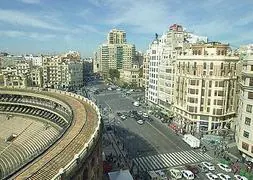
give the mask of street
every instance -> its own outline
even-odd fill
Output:
[[[121,139],[125,146],[129,154],[129,158],[136,159],[137,162],[139,157],[151,157],[155,155],[165,154],[167,153],[186,152],[187,155],[192,149],[184,142],[180,136],[179,136],[165,124],[158,120],[152,117],[152,121],[147,121],[142,125],[138,124],[134,118],[129,117],[128,116],[126,120],[122,120],[118,115],[117,117],[117,112],[126,113],[133,110],[147,112],[145,108],[141,107],[137,107],[133,106],[133,102],[137,99],[135,97],[144,96],[144,92],[132,92],[130,96],[124,96],[122,92],[114,90],[114,91],[105,90],[97,94],[95,94],[89,91],[90,93],[91,99],[95,100],[97,104],[100,108],[104,115],[105,126],[111,126],[115,132],[116,135]],[[95,88],[102,89],[106,89],[107,86],[103,83],[99,82],[87,87],[88,89]],[[182,154],[178,154],[179,158]],[[199,158],[203,160],[207,158]],[[149,158],[147,158],[147,164],[148,162]],[[144,159],[142,162],[146,163]],[[177,164],[180,165],[181,161]]]

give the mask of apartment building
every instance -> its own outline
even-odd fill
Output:
[[[43,59],[43,86],[46,87],[55,88],[66,89],[73,89],[77,87],[82,87],[84,82],[83,79],[83,65],[81,61],[80,60],[80,55],[75,52],[70,52],[66,54],[61,56],[45,57]]]
[[[30,61],[31,61],[33,66],[42,66],[43,59],[42,61],[43,57],[42,55],[40,56],[29,54],[31,55],[25,55],[24,58],[25,60]]]
[[[236,96],[237,84],[237,75],[236,70],[239,57],[233,56],[230,52],[230,48],[228,44],[223,44],[216,42],[208,42],[210,43],[198,44],[192,44],[190,53],[179,55],[176,61],[174,87],[175,88],[174,95],[175,99],[173,105],[177,123],[181,128],[187,131],[197,132],[201,131],[206,132],[214,131],[229,128],[231,123],[234,119],[236,111],[237,100]]]
[[[149,56],[146,54],[144,54],[143,57],[143,67],[142,65],[143,69],[143,86],[145,90],[145,97],[148,97],[148,93],[149,77]]]
[[[239,77],[239,94],[238,113],[236,123],[236,140],[237,146],[240,152],[242,152],[242,156],[246,159],[245,160],[253,162],[253,113],[252,115],[253,109],[253,54],[248,54],[247,56],[242,59],[240,63],[241,65],[241,71]]]
[[[163,50],[163,47],[165,43],[166,39],[166,35],[164,35],[159,38],[158,39],[158,35],[157,34],[155,38],[153,41],[149,46],[149,48],[146,53],[149,58],[149,65],[148,86],[147,93],[145,93],[145,99],[147,99],[149,104],[156,105],[158,104],[158,77],[159,71],[158,73],[158,68]]]
[[[7,67],[1,70],[1,74],[2,78],[1,78],[3,82],[1,82],[2,85],[6,87],[17,87],[22,88],[27,87],[29,76],[26,74],[17,74],[17,68],[13,67]]]
[[[136,68],[138,67],[130,69],[123,70],[125,69],[120,70],[120,79],[124,82],[132,85],[136,87],[142,87],[142,78],[140,76],[140,68]]]
[[[33,87],[43,87],[42,71],[42,67],[34,66],[31,70],[30,72],[29,85]]]

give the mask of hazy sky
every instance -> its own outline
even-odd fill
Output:
[[[62,52],[70,50],[76,50],[80,52],[82,57],[91,56],[100,44],[106,41],[106,37],[109,30],[113,28],[124,29],[127,33],[127,38],[128,42],[135,44],[137,49],[143,51],[147,49],[148,45],[153,39],[156,33],[161,34],[166,31],[171,24],[177,23],[183,25],[187,30],[199,35],[208,36],[210,40],[220,41],[229,43],[234,46],[251,43],[253,42],[253,0],[247,0],[240,1],[236,0],[136,0],[1,0],[0,13],[0,51],[7,51],[11,53],[33,53]]]

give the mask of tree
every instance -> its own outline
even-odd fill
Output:
[[[119,79],[120,75],[120,72],[116,69],[110,69],[109,71],[109,75],[112,80],[116,79],[114,78]]]

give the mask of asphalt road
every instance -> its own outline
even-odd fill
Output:
[[[139,93],[133,92],[130,96],[124,97],[121,91],[106,91],[108,90],[102,92],[97,95],[90,93],[97,100],[97,104],[101,106],[101,109],[105,109],[110,112],[106,114],[111,121],[107,121],[112,125],[124,142],[129,150],[132,157],[150,155],[165,153],[174,152],[178,151],[191,150],[189,146],[183,142],[181,138],[178,136],[170,129],[164,124],[159,121],[155,120],[151,121],[152,122],[147,121],[142,125],[137,124],[136,120],[132,118],[128,117],[127,120],[122,121],[116,114],[118,112],[128,112],[131,110],[140,110],[144,112],[146,111],[142,108],[133,106],[132,102],[135,101],[136,97],[142,95],[143,93]],[[104,88],[107,86],[102,83],[99,83],[87,88],[93,87],[98,88]]]

